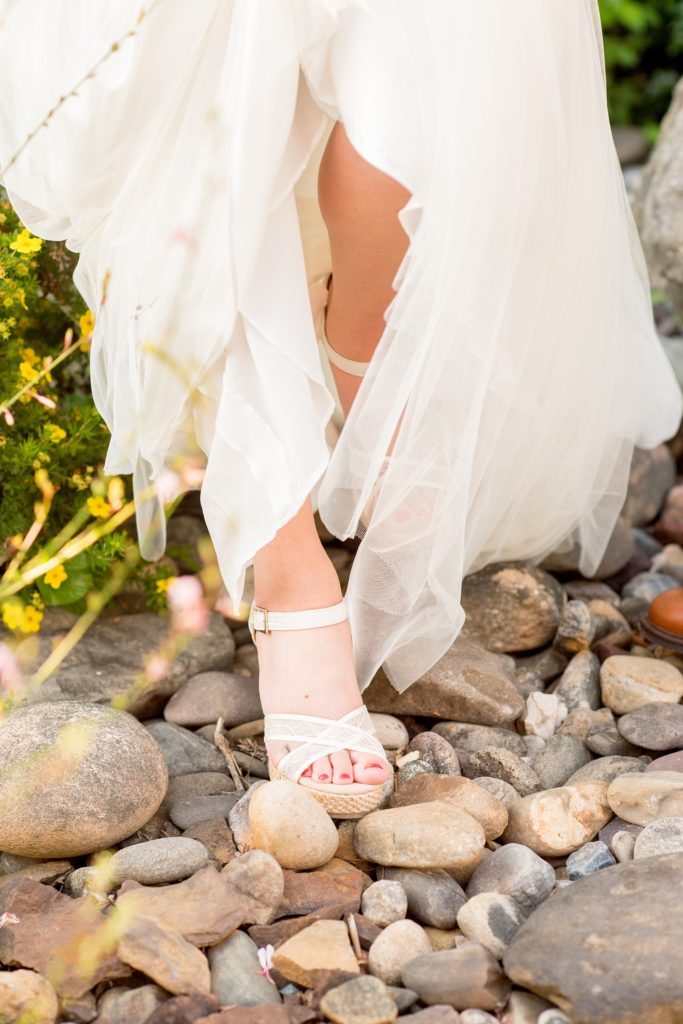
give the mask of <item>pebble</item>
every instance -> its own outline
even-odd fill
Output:
[[[613,866],[617,861],[606,844],[600,840],[586,843],[567,858],[566,866],[567,878],[572,881],[584,878],[606,868]]]
[[[596,628],[596,621],[584,600],[572,599],[565,605],[562,616],[553,640],[553,647],[569,655],[588,649],[595,638]]]
[[[472,1008],[496,1011],[502,1009],[507,1001],[511,987],[493,955],[477,943],[469,943],[460,948],[435,952],[417,957],[406,964],[402,972],[403,984],[419,993],[421,1000],[429,1005],[440,1004],[450,1005],[457,1010]]]
[[[676,852],[683,852],[683,816],[677,817],[661,818],[647,825],[635,839],[633,851],[634,860]]]
[[[589,782],[553,789],[526,797],[517,802],[509,811],[510,821],[503,838],[506,843],[512,842],[521,843],[540,855],[553,857],[568,855],[593,838],[612,816],[612,810],[607,801],[607,784],[598,782]]]
[[[654,760],[645,768],[646,772],[659,771],[674,771],[683,772],[683,750],[665,755]]]
[[[495,797],[469,779],[463,777],[432,774],[424,774],[414,778],[405,784],[399,784],[390,801],[390,807],[410,806],[437,800],[442,800],[464,811],[480,823],[485,832],[487,842],[501,835],[507,825],[508,815],[504,805]]]
[[[650,602],[659,594],[679,586],[680,582],[673,577],[662,573],[642,572],[632,577],[623,587],[621,593],[622,600],[633,597],[638,597]]]
[[[428,731],[416,735],[407,747],[408,752],[417,751],[423,760],[429,764],[431,772],[438,774],[459,776],[461,772],[458,756],[453,746],[448,739],[434,731]]]
[[[592,762],[592,754],[581,740],[573,736],[558,733],[550,738],[541,751],[533,760],[533,769],[545,790],[563,786],[573,774]]]
[[[116,953],[119,960],[145,975],[171,994],[179,995],[200,992],[209,993],[211,988],[209,965],[203,953],[179,934],[176,930],[157,920],[140,916],[134,917],[119,941]]]
[[[354,833],[354,844],[357,852],[362,858],[386,866],[429,869],[442,868],[471,873],[482,858],[486,839],[485,832],[479,823],[467,813],[445,801],[432,802],[376,811],[367,815],[359,821]]]
[[[237,850],[231,832],[226,823],[225,819],[221,817],[216,819],[210,819],[196,824],[183,832],[183,837],[195,839],[205,846],[209,854],[210,860],[221,866],[225,865],[237,856]]]
[[[626,821],[638,825],[645,826],[658,819],[683,816],[683,773],[660,771],[623,775],[614,780],[609,786],[607,793],[607,800],[614,813]]]
[[[347,982],[328,991],[320,1000],[320,1007],[326,1018],[337,1024],[389,1024],[398,1016],[398,1009],[385,984],[376,977],[364,976]]]
[[[235,1005],[246,1006],[281,1003],[281,997],[275,984],[268,980],[261,972],[261,966],[258,959],[258,947],[245,932],[238,930],[221,942],[210,948],[207,953],[211,975],[211,990],[223,1006]]]
[[[523,720],[527,735],[535,735],[547,740],[552,737],[567,715],[568,709],[554,693],[534,692],[528,696],[526,703],[526,713]]]
[[[466,901],[466,897],[462,887],[444,870],[427,871],[385,867],[380,869],[383,878],[400,884],[406,895],[409,913],[420,923],[434,928],[448,930],[456,926],[458,912]]]
[[[624,739],[618,731],[615,716],[609,708],[604,708],[592,713],[592,720],[585,738],[586,747],[594,753],[600,756],[634,756],[642,752]]]
[[[498,1024],[498,1017],[490,1014],[485,1011],[474,1009],[466,1009],[460,1015],[460,1024]]]
[[[596,655],[586,649],[574,655],[551,692],[570,710],[581,708],[597,709],[600,705],[601,694],[600,687],[600,662]]]
[[[683,674],[672,665],[659,659],[628,655],[615,655],[606,659],[602,664],[600,672],[601,689],[603,703],[618,715],[625,715],[655,701],[677,704],[683,696]]]
[[[509,729],[498,727],[455,722],[439,722],[434,726],[432,732],[447,740],[454,748],[473,753],[491,747],[507,749],[521,756],[525,755],[526,749],[523,737]]]
[[[507,810],[515,802],[519,799],[519,795],[515,789],[508,783],[500,779],[484,776],[480,776],[472,780],[474,783],[484,789],[500,801]]]
[[[244,853],[230,862],[221,872],[222,877],[229,883],[238,894],[244,911],[244,923],[265,925],[272,923],[283,900],[285,882],[283,870],[275,858],[262,850],[253,850]]]
[[[621,775],[634,772],[643,772],[646,768],[645,761],[632,757],[614,755],[596,758],[579,768],[565,781],[570,785],[581,782],[596,781],[601,781],[608,784]]]
[[[10,972],[0,972],[0,1008],[3,1024],[54,1024],[57,1018],[59,1007],[57,996],[52,985],[46,978],[31,970],[18,970]]]
[[[399,881],[384,879],[372,883],[365,891],[362,896],[361,907],[362,914],[376,925],[383,927],[405,918],[408,910],[408,901],[406,893]]]
[[[322,920],[313,923],[282,943],[275,951],[272,958],[274,967],[287,979],[300,986],[314,988],[320,979],[324,978],[326,973],[332,971],[342,971],[352,974],[360,974],[360,969],[352,949],[346,924],[341,921]]]
[[[170,837],[136,844],[117,851],[107,863],[106,872],[113,886],[117,886],[127,879],[131,879],[140,883],[150,885],[174,882],[187,878],[208,864],[208,851],[203,844],[191,838],[179,837]]]
[[[498,652],[531,650],[551,644],[560,623],[566,599],[561,587],[554,577],[537,566],[522,562],[508,561],[492,564],[464,578],[462,585],[461,602],[467,616],[463,630],[465,636],[489,650]]]
[[[517,990],[513,990],[501,1018],[503,1024],[538,1024],[538,1018],[541,1012],[551,1007],[547,1001],[529,992],[524,992]]]
[[[334,823],[320,803],[301,786],[287,780],[277,780],[272,782],[267,782],[257,788],[249,803],[250,844],[271,854],[281,867],[296,870],[304,870],[322,866],[334,856],[338,845],[338,835]]]
[[[435,1005],[419,1011],[409,1017],[412,1024],[461,1024],[461,1017],[452,1007],[443,1005]]]
[[[388,925],[372,943],[368,953],[368,971],[387,984],[397,985],[401,984],[401,973],[404,966],[408,961],[421,954],[431,952],[431,944],[424,930],[415,921],[403,920]],[[414,987],[408,984],[409,989]]]
[[[235,792],[235,784],[229,776],[221,772],[198,772],[170,778],[164,802],[168,806],[176,799],[198,796],[212,796],[220,794]]]
[[[506,749],[490,747],[472,754],[463,768],[463,773],[466,777],[474,779],[479,776],[492,776],[510,784],[521,797],[537,792],[542,788],[541,782],[534,770],[522,757]]]
[[[263,714],[257,684],[251,678],[226,672],[208,671],[194,676],[182,685],[170,699],[164,710],[164,718],[168,722],[187,727],[195,727],[215,723],[222,716],[226,729],[262,718]]]
[[[97,1018],[97,1024],[146,1024],[148,1019],[168,998],[168,993],[156,985],[144,985],[130,989],[122,986],[116,986],[105,991],[99,999],[96,1010]]]
[[[550,895],[555,883],[555,875],[552,866],[527,847],[516,843],[511,843],[497,849],[481,863],[472,876],[466,890],[469,900],[482,893],[496,893],[511,897],[526,914],[530,913]]]
[[[394,716],[387,714],[372,712],[370,716],[378,740],[387,751],[405,750],[409,743],[409,734],[403,722]]]
[[[494,892],[483,892],[469,898],[459,912],[457,918],[457,925],[465,936],[479,943],[496,957],[500,959],[526,917],[518,903],[510,896]]]
[[[178,798],[172,801],[169,807],[169,816],[171,820],[178,828],[185,830],[201,822],[216,818],[222,818],[227,819],[232,809],[239,799],[239,794],[230,792],[206,796],[191,796]]]
[[[628,741],[651,751],[668,751],[683,746],[683,705],[655,700],[645,706],[629,713],[620,718],[617,727],[620,734]]]
[[[7,853],[34,858],[54,859],[79,855],[111,846],[130,835],[150,819],[163,801],[168,779],[163,757],[156,743],[131,714],[106,707],[70,701],[25,706],[11,712],[0,724],[0,849]]]
[[[634,853],[636,836],[628,832],[621,830],[614,835],[611,844],[611,849],[616,860],[620,863],[624,863],[634,859]]]
[[[156,720],[146,724],[145,728],[160,746],[167,764],[169,777],[206,772],[227,772],[226,761],[213,744],[187,729],[162,720]]]

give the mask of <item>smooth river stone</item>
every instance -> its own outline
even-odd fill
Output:
[[[683,816],[683,773],[660,771],[621,775],[610,784],[607,793],[607,800],[614,813],[626,821],[638,825],[645,826],[658,819]]]
[[[467,889],[468,900],[482,893],[497,893],[511,897],[525,913],[530,913],[550,895],[555,883],[555,874],[551,865],[527,847],[516,843],[511,843],[497,849],[480,864],[470,879]]]
[[[477,752],[471,755],[463,766],[463,775],[474,780],[479,776],[495,777],[511,785],[521,797],[537,792],[543,788],[541,781],[536,773],[526,760],[511,751],[500,748],[490,747]]]
[[[460,910],[457,920],[458,927],[466,937],[479,943],[496,957],[500,959],[526,917],[519,905],[511,896],[488,892],[471,897]]]
[[[335,825],[318,800],[301,785],[285,780],[275,780],[258,787],[248,805],[250,834],[249,847],[265,850],[284,868],[303,870],[320,867],[333,857],[337,849],[339,838]]]
[[[556,891],[551,899],[533,913],[519,931],[503,958],[506,972],[515,984],[544,996],[563,1007],[570,1020],[587,1024],[669,1024],[680,1021],[683,1004],[683,971],[680,966],[683,943],[683,914],[676,912],[683,900],[683,852],[617,865]]]
[[[511,729],[493,726],[478,725],[458,722],[438,722],[434,726],[432,731],[447,740],[454,748],[473,753],[488,747],[505,748],[523,757],[526,752],[526,746],[523,737]]]
[[[601,665],[600,676],[603,703],[617,714],[624,715],[653,702],[678,703],[683,696],[683,674],[671,664],[658,659],[632,655],[614,655],[606,659]]]
[[[683,852],[683,816],[674,818],[662,818],[647,825],[635,839],[633,854],[635,860],[675,852]]]
[[[185,682],[166,704],[164,715],[165,721],[186,727],[195,727],[215,723],[221,716],[227,728],[260,719],[263,715],[257,684],[252,678],[225,672],[202,672]]]
[[[593,838],[612,816],[613,811],[607,801],[607,784],[599,782],[588,782],[549,790],[523,798],[511,807],[509,814],[509,823],[502,840],[507,843],[514,842],[527,846],[539,855],[553,857],[566,856]]]
[[[485,830],[487,842],[501,835],[507,826],[508,814],[503,804],[494,796],[471,780],[458,776],[424,774],[415,777],[397,789],[390,801],[390,807],[408,806],[438,800],[442,800],[452,804],[472,816]]]
[[[55,859],[93,852],[114,845],[144,825],[161,805],[169,779],[161,749],[138,721],[127,713],[98,705],[66,701],[23,707],[9,714],[0,727],[0,850],[33,858]]]
[[[576,654],[568,664],[552,691],[557,698],[570,710],[581,708],[597,709],[600,705],[600,662],[596,655],[585,649]]]
[[[387,809],[370,813],[359,821],[354,833],[354,845],[357,852],[363,859],[386,866],[429,869],[442,868],[465,872],[472,871],[483,857],[486,835],[481,825],[467,813],[445,801],[435,801],[427,803]]]
[[[446,871],[440,870],[429,871],[400,868],[378,868],[378,876],[384,879],[393,880],[400,883],[407,897],[409,914],[421,924],[444,930],[453,929],[456,925],[458,912],[466,901],[466,897],[462,888]]]
[[[406,964],[402,972],[403,985],[417,992],[422,1000],[429,1005],[449,1005],[458,1010],[473,1008],[493,1011],[502,1009],[506,1003],[510,992],[510,985],[492,954],[477,943],[471,942],[460,948],[435,952],[417,957]]]
[[[618,732],[628,741],[651,751],[660,751],[675,750],[683,745],[683,705],[657,701],[623,716],[617,723]]]
[[[672,771],[683,772],[683,750],[679,750],[655,759],[644,769],[648,772],[659,771]]]
[[[363,694],[369,710],[397,714],[410,714],[487,725],[501,725],[513,722],[524,713],[525,703],[514,684],[514,670],[502,659],[460,635],[446,653],[422,677],[401,693],[397,693],[381,670]]]
[[[402,970],[406,963],[421,954],[431,952],[431,944],[424,930],[413,921],[404,920],[395,922],[386,927],[371,945],[368,955],[368,969],[371,974],[388,984],[400,985]]]
[[[169,883],[185,879],[208,864],[208,851],[202,843],[188,837],[169,837],[135,844],[117,851],[107,864],[105,870],[114,885],[118,885],[127,878],[148,885]]]
[[[57,1019],[59,1008],[57,996],[51,983],[39,974],[30,970],[16,970],[16,971],[0,973],[0,1004],[1,1020],[7,1024],[53,1024]]]

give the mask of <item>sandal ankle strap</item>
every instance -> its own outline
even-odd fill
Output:
[[[313,628],[336,624],[347,619],[348,614],[344,598],[339,602],[332,606],[300,611],[274,611],[252,604],[250,611],[248,624],[253,639],[256,631],[267,633],[278,629],[283,630]]]

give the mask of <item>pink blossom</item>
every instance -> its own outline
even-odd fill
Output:
[[[51,399],[43,395],[33,391],[30,392],[30,394],[42,405],[47,408],[52,409],[56,409],[56,403]]]
[[[15,422],[13,415],[9,409],[4,409],[2,410],[5,421],[9,426],[13,426]]]
[[[16,692],[21,684],[22,679],[22,675],[13,652],[7,644],[0,642],[0,688],[10,692]]]
[[[156,490],[161,501],[165,504],[169,504],[175,500],[182,490],[180,477],[177,473],[169,469],[163,469],[155,481]]]
[[[150,681],[156,683],[161,681],[168,675],[171,668],[171,664],[170,660],[157,652],[150,657],[145,666],[145,675]]]
[[[170,583],[167,592],[167,599],[171,612],[173,629],[193,635],[199,635],[207,631],[209,624],[209,612],[205,605],[202,587],[197,577],[187,575],[178,577]]]

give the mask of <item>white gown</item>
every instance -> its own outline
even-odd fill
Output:
[[[0,178],[28,229],[80,253],[74,281],[97,318],[91,353],[93,397],[112,434],[105,470],[112,474],[133,473],[143,556],[155,559],[165,548],[160,494],[141,500],[178,453],[200,451],[207,464],[200,497],[228,593],[239,604],[247,565],[313,491],[324,524],[339,538],[362,536],[347,593],[359,683],[364,688],[382,663],[396,689],[405,689],[445,652],[462,627],[461,577],[495,560],[532,559],[580,543],[582,573],[596,570],[623,502],[633,445],[650,448],[675,434],[683,412],[681,394],[653,327],[647,273],[609,130],[597,0],[19,0],[0,10]],[[317,167],[327,134],[338,117],[359,153],[402,183],[412,195],[399,217],[410,237],[376,353],[336,445],[329,440],[334,407],[315,333],[331,259],[315,193]],[[393,454],[377,494],[377,472],[400,419]],[[57,109],[12,162],[12,157],[55,104]],[[367,531],[359,519],[371,498],[374,508]]]

